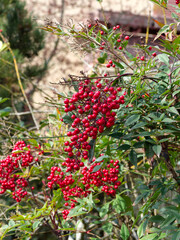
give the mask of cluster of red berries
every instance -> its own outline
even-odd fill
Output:
[[[102,187],[102,191],[106,192],[107,195],[115,195],[116,191],[116,190],[121,183],[122,182],[118,181],[119,166],[119,162],[117,159],[116,161],[112,160],[111,159],[109,163],[106,163],[106,167],[104,168],[100,165],[103,164],[103,161],[95,163],[96,159],[94,157],[93,161],[94,163],[89,166],[89,168],[85,166],[82,170],[82,174],[84,176],[81,178],[82,182],[85,187],[86,190],[90,189],[93,186]],[[94,171],[96,166],[100,166],[100,168],[98,171]]]
[[[119,161],[115,161],[111,160],[110,163],[96,171],[95,172],[95,167],[104,163],[96,162],[94,158],[92,165],[89,161],[89,150],[91,149],[90,140],[97,139],[98,135],[108,128],[112,127],[115,123],[116,112],[114,110],[119,109],[121,104],[125,103],[123,94],[119,94],[121,87],[113,87],[111,82],[107,79],[103,78],[98,79],[86,79],[79,82],[79,87],[78,92],[74,93],[72,97],[64,100],[65,112],[71,117],[72,121],[71,128],[66,135],[71,139],[65,142],[65,149],[64,149],[68,156],[62,164],[63,170],[59,167],[52,167],[50,176],[48,178],[49,182],[47,187],[52,188],[57,184],[62,190],[63,196],[65,201],[65,205],[68,209],[62,211],[63,218],[66,219],[70,209],[75,208],[76,198],[80,198],[88,196],[94,187],[101,187],[101,190],[105,192],[109,195],[114,196],[120,183],[118,180],[119,166]],[[71,173],[78,171],[79,169],[79,178],[76,183],[76,186],[74,187],[75,182]],[[86,161],[86,166],[83,165]],[[69,173],[69,176],[64,172]],[[109,64],[113,64],[111,61]]]
[[[180,0],[176,0],[176,4],[179,4],[180,2]]]
[[[80,198],[87,197],[91,193],[91,189],[94,189],[94,187],[102,187],[101,191],[103,191],[108,195],[114,196],[116,194],[116,190],[122,184],[118,180],[119,166],[119,161],[110,160],[109,163],[106,163],[106,167],[101,167],[98,171],[94,171],[96,166],[103,164],[103,160],[96,163],[96,159],[93,157],[93,164],[84,167],[81,171],[82,176],[78,180],[75,187],[72,187],[75,181],[72,177],[72,174],[65,176],[64,172],[58,167],[52,167],[50,176],[47,179],[51,181],[48,183],[48,187],[52,189],[55,184],[59,186],[62,190],[63,195],[65,202],[64,206],[68,208],[62,211],[63,218],[66,219],[71,209],[75,207],[75,203],[77,202],[76,198]],[[77,186],[78,182],[80,186]],[[83,185],[83,188],[79,187]]]
[[[31,152],[31,148],[30,145],[26,145],[24,141],[18,141],[15,145],[10,156],[8,156],[4,159],[0,160],[0,185],[1,191],[0,189],[0,194],[2,194],[6,192],[6,190],[11,190],[14,199],[18,202],[27,195],[27,191],[25,190],[28,184],[28,183],[27,179],[19,175],[18,173],[21,172],[22,168],[31,166],[32,165],[39,160],[38,158],[33,156]]]
[[[81,82],[80,83],[79,91],[73,94],[72,99],[64,99],[65,108],[65,112],[70,113],[72,118],[73,122],[71,126],[73,128],[66,134],[70,137],[70,141],[66,141],[65,144],[66,148],[64,150],[68,153],[68,157],[63,165],[67,167],[67,172],[79,169],[84,166],[82,159],[87,160],[88,158],[89,151],[91,147],[89,144],[89,139],[96,139],[98,134],[103,132],[105,128],[109,128],[113,126],[115,122],[115,118],[116,114],[115,109],[119,109],[121,104],[124,104],[124,95],[119,96],[118,91],[121,91],[121,88],[113,87],[111,83],[107,80],[102,80],[99,78],[94,81],[90,79],[87,79]]]

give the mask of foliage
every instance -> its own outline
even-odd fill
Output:
[[[2,225],[2,239],[9,234],[15,235],[19,239],[33,239],[43,226],[49,228],[57,239],[68,239],[69,235],[74,239],[139,239],[143,240],[158,239],[179,239],[180,200],[179,196],[180,190],[179,166],[180,148],[179,140],[180,136],[180,80],[179,76],[180,68],[180,37],[176,29],[179,24],[179,15],[173,14],[174,24],[162,26],[157,35],[161,42],[159,46],[149,45],[141,45],[129,46],[129,38],[118,25],[110,29],[97,21],[87,26],[54,26],[47,26],[43,29],[66,39],[80,51],[93,52],[96,59],[92,73],[79,76],[71,76],[62,83],[74,87],[73,92],[69,92],[69,96],[59,93],[57,102],[51,100],[57,111],[41,123],[41,128],[50,128],[44,142],[40,137],[29,136],[28,143],[40,153],[41,160],[37,164],[30,165],[15,172],[32,183],[30,188],[26,187],[26,194],[20,203],[16,203],[8,209],[3,205],[2,210],[3,214],[7,213],[9,220]],[[29,149],[23,148],[16,154],[25,158]],[[167,1],[153,1],[163,7],[167,7]],[[4,163],[10,158],[2,158],[1,163],[1,172]],[[12,195],[10,188],[3,194]],[[40,188],[31,189],[38,184]],[[179,13],[178,4],[175,9]],[[12,168],[7,162],[7,166]],[[2,189],[2,179],[0,183]]]
[[[25,103],[22,98],[22,90],[27,88],[26,94],[27,92],[31,97],[36,88],[33,82],[35,78],[40,80],[47,69],[47,64],[41,64],[33,63],[34,57],[38,55],[40,51],[44,48],[44,39],[45,35],[43,31],[39,29],[37,24],[34,20],[32,15],[29,14],[24,3],[18,0],[11,1],[9,0],[2,0],[0,8],[0,26],[1,30],[0,51],[0,69],[1,73],[0,80],[0,96],[7,101],[1,101],[0,106],[1,116],[9,116],[8,121],[2,120],[0,122],[0,131],[2,132],[0,140],[4,142],[4,135],[6,136],[6,140],[16,132],[19,124],[20,124],[19,128],[22,130],[23,125],[30,125],[33,119],[29,116],[21,116],[15,117],[9,115],[13,112],[20,112],[26,109]],[[19,81],[17,79],[17,67],[20,74]],[[0,150],[2,153],[2,146],[0,146]],[[16,60],[16,65],[13,64]],[[18,124],[15,127],[14,124]]]
[[[23,80],[30,78],[36,77],[42,75],[45,69],[44,66],[36,65],[36,67],[26,61],[28,58],[32,62],[33,57],[38,55],[39,51],[43,49],[44,45],[44,34],[38,27],[32,16],[31,17],[25,8],[25,3],[19,1],[19,0],[12,1],[2,0],[1,3],[0,10],[1,14],[0,18],[1,22],[0,27],[3,32],[4,37],[9,41],[11,47],[14,52],[16,58],[18,63],[21,64],[27,62],[24,66],[21,65],[20,69],[22,76],[23,82],[27,84],[27,80],[25,81]],[[1,90],[1,96],[11,97],[13,91],[14,92],[18,93],[18,89],[15,70],[12,57],[10,51],[1,51],[1,61],[0,70],[2,74],[0,78]],[[17,96],[15,95],[15,96],[17,100]]]

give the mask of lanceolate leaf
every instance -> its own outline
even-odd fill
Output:
[[[169,30],[169,25],[164,25],[159,31],[157,35],[154,40],[154,41],[161,36],[161,35]]]
[[[149,235],[145,236],[139,240],[152,240],[157,239],[155,238],[159,235],[157,233],[153,233],[151,234],[147,234]]]
[[[126,225],[123,223],[121,227],[120,235],[123,240],[127,240],[128,239],[130,234],[129,235],[129,231]]]
[[[136,122],[140,119],[140,115],[139,115],[136,114],[131,116],[126,120],[125,125],[127,126],[131,125],[135,123],[138,123]]]
[[[132,149],[129,154],[129,158],[131,163],[137,167],[137,154],[134,149]]]

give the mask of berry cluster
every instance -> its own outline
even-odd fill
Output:
[[[80,198],[88,196],[88,195],[94,187],[101,187],[101,190],[105,192],[109,195],[114,196],[120,183],[118,180],[119,166],[119,161],[114,161],[112,159],[106,167],[100,166],[98,171],[95,170],[95,167],[101,164],[103,165],[103,161],[98,163],[94,158],[92,164],[90,163],[89,154],[89,150],[91,149],[90,140],[97,139],[98,135],[108,128],[112,127],[115,123],[115,118],[116,114],[115,109],[119,109],[121,104],[125,103],[123,94],[119,94],[121,87],[112,87],[112,82],[106,79],[86,79],[79,82],[79,87],[78,92],[74,93],[71,99],[64,99],[65,108],[65,112],[71,117],[72,121],[71,128],[67,134],[70,140],[65,142],[65,149],[64,149],[68,156],[62,164],[62,166],[66,168],[62,170],[60,167],[52,167],[50,176],[48,178],[49,182],[47,187],[52,188],[56,184],[61,188],[67,209],[62,212],[64,219],[66,219],[70,209],[75,207],[76,200],[74,198]],[[73,182],[75,182],[71,173],[79,170],[79,178],[74,188]],[[108,64],[113,65],[111,59]],[[83,165],[86,161],[86,166]],[[67,175],[69,171],[70,175]]]
[[[0,187],[1,189],[0,194],[2,194],[6,192],[6,190],[10,190],[12,191],[13,199],[14,199],[18,202],[27,195],[27,191],[25,190],[28,185],[28,180],[17,173],[22,172],[22,168],[26,168],[32,165],[39,160],[38,158],[33,156],[31,152],[31,148],[30,145],[26,145],[24,141],[18,141],[15,145],[13,149],[12,154],[4,159],[0,160]]]
[[[105,167],[102,166],[98,171],[94,171],[96,166],[103,164],[103,161],[96,163],[95,157],[92,164],[87,167],[83,167],[81,173],[82,174],[78,180],[79,186],[72,187],[74,182],[75,182],[71,175],[65,176],[64,172],[58,167],[52,167],[50,176],[47,179],[51,181],[48,183],[48,187],[52,189],[55,184],[59,186],[62,190],[63,195],[65,202],[64,206],[68,208],[62,211],[63,218],[66,219],[70,211],[70,209],[74,208],[77,201],[75,198],[80,198],[87,197],[91,193],[91,189],[102,187],[101,191],[103,191],[108,195],[115,196],[116,192],[121,183],[118,179],[119,167],[119,161],[110,160]]]
[[[124,95],[118,96],[118,91],[121,91],[121,88],[116,88],[111,86],[111,83],[108,83],[108,79],[103,81],[99,78],[94,81],[90,79],[87,79],[80,83],[79,91],[73,94],[72,99],[64,99],[65,108],[65,112],[70,113],[73,120],[71,127],[73,128],[66,134],[70,137],[70,141],[66,141],[65,144],[66,148],[64,150],[68,153],[68,157],[63,165],[67,167],[67,172],[79,169],[84,166],[82,159],[88,160],[89,151],[91,147],[89,144],[89,139],[96,139],[99,133],[103,132],[105,128],[109,128],[113,126],[115,122],[116,111],[112,111],[119,108],[120,104],[124,104]]]
[[[104,161],[100,162],[95,163],[96,159],[94,157],[93,161],[94,163],[88,167],[84,167],[82,170],[82,174],[83,176],[81,179],[84,186],[85,184],[85,189],[87,190],[91,188],[91,186],[93,186],[102,187],[102,191],[106,192],[107,195],[115,195],[116,191],[115,191],[121,183],[118,180],[119,166],[119,162],[117,159],[116,161],[112,160],[107,164],[105,168],[101,167],[98,171],[94,171],[96,166],[102,166],[100,165],[104,163],[102,162]]]
[[[177,6],[180,2],[180,0],[176,0],[176,1]]]

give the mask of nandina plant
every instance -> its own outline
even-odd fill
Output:
[[[54,125],[58,127],[58,131],[67,130],[62,136],[57,135],[57,141],[49,138],[38,146],[36,139],[26,143],[22,141],[17,142],[10,156],[1,159],[1,194],[11,194],[21,210],[12,216],[8,224],[3,226],[3,238],[8,231],[21,239],[32,239],[43,226],[51,230],[56,239],[69,239],[70,234],[72,238],[87,239],[142,239],[178,239],[180,234],[179,227],[179,196],[180,190],[179,167],[179,149],[180,105],[179,101],[180,87],[179,73],[180,69],[180,48],[179,41],[180,37],[176,31],[179,20],[178,14],[174,14],[174,23],[170,25],[164,25],[156,35],[162,43],[158,46],[151,43],[140,45],[130,46],[129,41],[131,37],[123,31],[118,24],[111,29],[97,21],[88,25],[74,26],[48,26],[43,28],[74,43],[78,51],[95,52],[94,71],[89,74],[84,73],[80,76],[71,76],[60,83],[75,89],[66,96],[59,93],[56,105],[57,114],[49,116]],[[164,8],[168,7],[167,1],[152,1]],[[34,189],[33,181],[40,186]],[[179,12],[179,7],[175,5],[175,9]],[[40,159],[36,156],[40,150]],[[57,130],[55,130],[52,137],[56,134]]]

